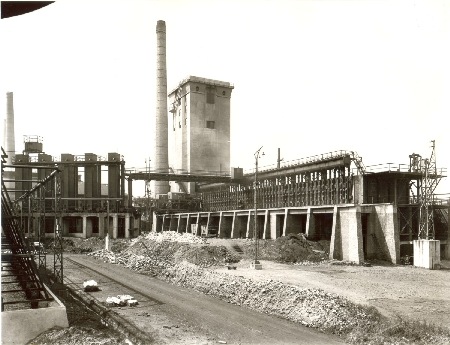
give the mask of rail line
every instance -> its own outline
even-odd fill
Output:
[[[85,305],[89,309],[95,313],[101,318],[102,322],[113,327],[137,344],[143,344],[154,340],[154,335],[144,331],[138,326],[113,310],[105,306],[101,299],[97,298],[94,293],[87,293],[77,286],[80,284],[65,276],[64,278],[66,286],[70,287],[71,295]],[[131,291],[135,298],[142,297],[155,302],[154,304],[161,304],[161,302],[155,300],[151,297],[138,291],[132,287],[122,283],[104,274],[93,268],[68,258],[64,260],[77,267],[79,271],[90,272],[94,272],[96,276],[91,278],[103,277],[102,281],[97,281],[103,286],[108,286],[112,289],[116,286],[120,286],[123,294],[127,294]],[[127,309],[127,307],[121,307],[121,309]],[[143,300],[140,298],[139,299],[142,304]],[[136,307],[129,307],[130,310]]]
[[[225,341],[230,344],[274,344],[278,343],[307,344],[343,344],[338,337],[323,334],[319,332],[289,321],[235,305],[230,304],[222,300],[182,286],[175,286],[165,281],[135,272],[120,265],[111,265],[87,256],[72,256],[73,259],[66,257],[66,282],[79,288],[82,283],[82,279],[98,279],[99,286],[102,291],[89,293],[80,292],[89,305],[90,296],[96,296],[95,304],[97,305],[100,297],[103,301],[108,295],[129,294],[138,300],[138,305],[134,307],[108,308],[108,315],[117,314],[126,319],[143,333],[164,343],[178,345],[189,343],[215,344],[219,341]]]
[[[127,292],[121,294],[127,294],[130,290],[134,294],[140,295],[142,297],[157,304],[164,304],[164,303],[155,299],[147,294],[143,293],[143,292],[136,289],[129,285],[123,283],[109,276],[104,274],[97,270],[93,268],[73,260],[69,258],[65,258],[66,263],[68,260],[72,264],[82,269],[91,271],[100,276],[128,290]],[[70,281],[72,284],[77,285],[74,281],[66,277],[65,280]],[[101,281],[102,285],[106,285],[104,281]],[[90,295],[91,297],[97,300],[91,293]]]

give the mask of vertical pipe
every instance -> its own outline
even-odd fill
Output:
[[[281,160],[280,155],[280,148],[278,148],[278,153],[277,164],[277,168],[280,169],[280,164]]]
[[[167,81],[166,58],[166,26],[164,21],[159,20],[156,27],[157,41],[157,59],[156,82],[157,86],[156,105],[155,144],[155,151],[154,155],[155,169],[158,172],[169,172],[168,159],[168,129],[167,106]],[[155,181],[154,186],[155,197],[158,194],[167,194],[170,190],[168,181]]]

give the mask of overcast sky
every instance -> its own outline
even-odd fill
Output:
[[[105,157],[109,151],[124,155],[127,167],[145,167],[145,161],[152,155],[156,91],[156,21],[165,19],[167,28],[168,91],[176,87],[181,80],[190,75],[226,81],[235,84],[231,99],[231,165],[248,169],[254,167],[254,153],[261,145],[266,155],[260,161],[260,166],[276,163],[278,147],[285,161],[342,149],[358,152],[366,165],[386,163],[409,163],[409,155],[414,152],[428,158],[431,153],[430,140],[436,140],[437,166],[450,169],[450,140],[448,119],[450,115],[450,1],[363,1],[276,0],[202,1],[139,1],[135,0],[81,1],[60,0],[35,12],[0,20],[1,55],[0,91],[4,94],[8,91],[14,92],[16,151],[23,151],[23,135],[43,136],[45,152],[55,156],[65,153],[81,155],[88,151]],[[450,183],[448,178],[441,182],[438,192],[450,192]],[[6,108],[4,95],[0,105]]]

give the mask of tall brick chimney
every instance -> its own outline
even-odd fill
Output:
[[[161,173],[169,172],[168,159],[168,141],[167,86],[166,53],[166,28],[165,21],[159,20],[156,27],[157,41],[157,48],[156,91],[156,111],[154,159],[153,169]],[[170,191],[169,181],[154,181],[154,194],[166,194]]]

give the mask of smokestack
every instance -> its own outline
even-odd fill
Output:
[[[4,143],[4,148],[5,152],[8,156],[7,160],[7,164],[12,164],[15,157],[15,142],[14,123],[14,119],[13,96],[13,92],[7,92],[6,95],[7,100],[6,107],[6,118],[4,132],[5,132]]]
[[[159,20],[156,27],[157,41],[157,57],[156,84],[157,88],[156,101],[156,112],[155,139],[154,168],[157,172],[161,172],[165,173],[169,172],[168,159],[168,135],[167,92],[167,81],[166,58],[166,28],[165,21]],[[170,191],[169,181],[154,181],[154,190],[155,196],[158,194],[166,194]]]
[[[4,127],[3,148],[7,155],[6,164],[11,165],[15,160],[15,144],[14,121],[13,96],[13,92],[6,92],[6,117],[4,120]],[[5,187],[9,192],[9,196],[11,200],[15,200],[15,194],[11,191],[15,189],[15,182],[5,182]],[[9,179],[13,180],[15,177],[15,173],[13,168],[5,168],[3,175],[3,179]]]

